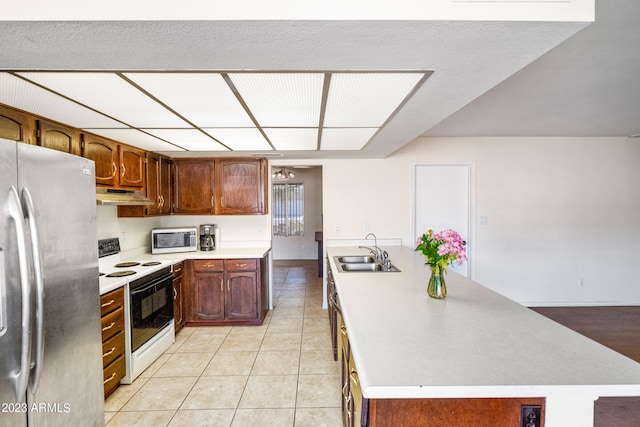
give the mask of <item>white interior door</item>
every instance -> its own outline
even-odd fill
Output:
[[[469,261],[458,267],[457,262],[449,268],[469,278],[471,258],[470,243],[471,191],[471,164],[416,164],[414,174],[414,236],[416,237],[424,233],[427,228],[431,228],[436,232],[445,229],[452,229],[459,233],[467,243],[467,254]]]

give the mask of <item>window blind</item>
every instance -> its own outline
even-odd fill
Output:
[[[273,235],[286,237],[291,236],[304,236],[304,187],[303,183],[274,183],[272,192],[273,206]]]

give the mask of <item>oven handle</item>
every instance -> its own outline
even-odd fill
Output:
[[[136,288],[135,289],[130,291],[130,295],[133,296],[142,293],[144,293],[155,286],[159,283],[168,279],[172,279],[172,274],[169,274],[151,282],[151,283],[141,288],[140,287]]]

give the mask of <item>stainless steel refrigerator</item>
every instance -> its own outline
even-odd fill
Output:
[[[103,380],[97,247],[94,162],[87,159],[35,146],[0,139],[0,426],[104,426]]]

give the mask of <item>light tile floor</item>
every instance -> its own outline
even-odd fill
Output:
[[[189,426],[293,426],[298,427],[341,426],[340,373],[339,363],[333,360],[327,311],[322,308],[322,280],[317,276],[317,261],[275,261],[273,268],[273,286],[274,310],[268,313],[263,325],[242,327],[188,327],[179,332],[174,345],[170,348],[131,385],[122,385],[105,401],[105,422],[107,427],[128,426]]]

